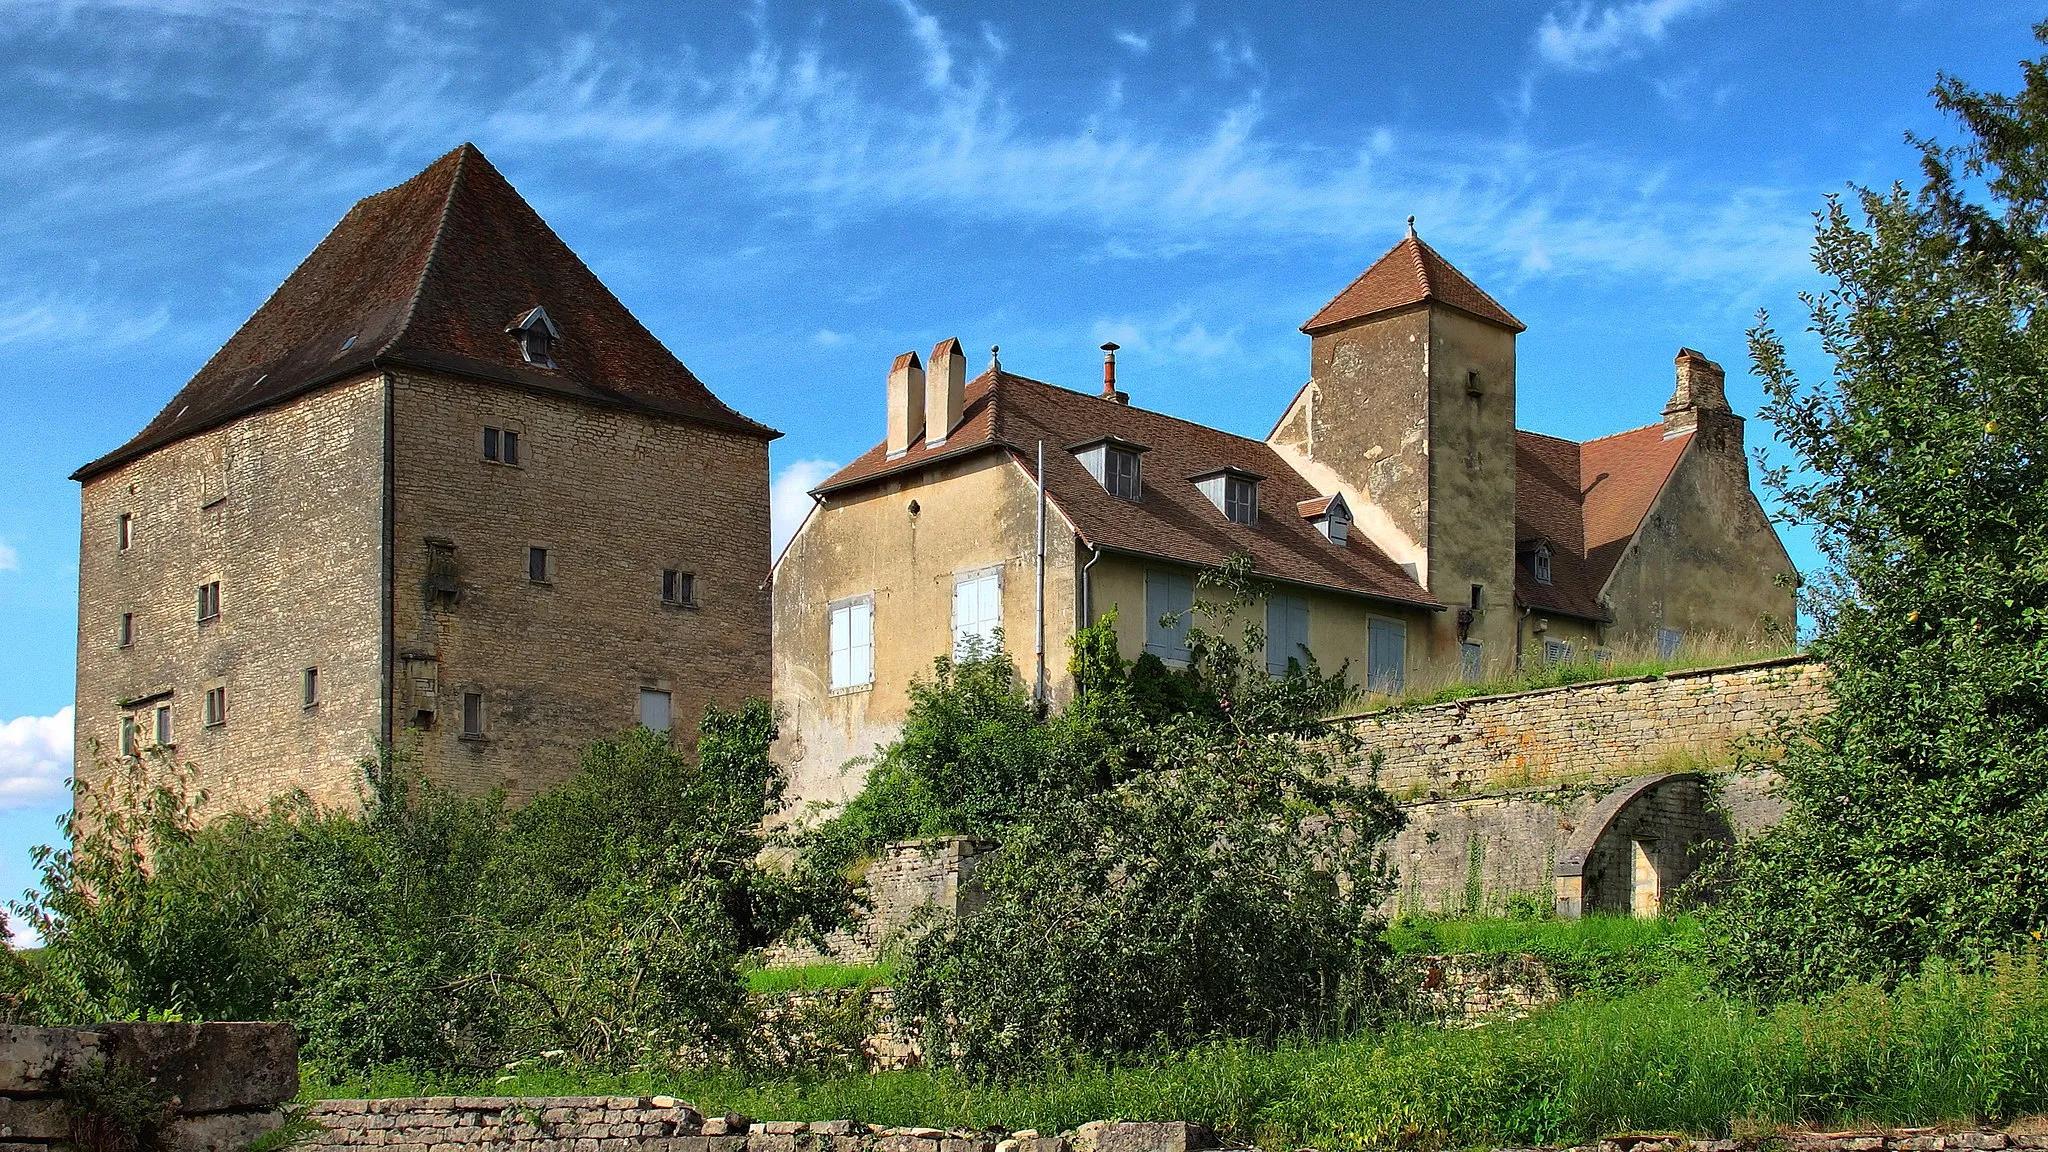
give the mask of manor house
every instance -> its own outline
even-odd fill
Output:
[[[1532,664],[1606,659],[1617,647],[1674,657],[1690,642],[1752,638],[1794,626],[1794,568],[1750,486],[1741,418],[1729,409],[1720,366],[1689,348],[1677,353],[1673,395],[1657,422],[1580,444],[1516,428],[1516,338],[1525,325],[1412,232],[1408,234],[1301,327],[1309,339],[1310,374],[1264,441],[1244,438],[1143,407],[1117,386],[1112,344],[1100,393],[1077,391],[1010,372],[993,360],[970,380],[959,341],[899,356],[887,372],[885,438],[813,491],[814,506],[774,566],[774,693],[785,714],[782,752],[799,799],[840,802],[861,787],[860,758],[893,738],[906,712],[909,684],[943,654],[998,642],[1045,700],[1069,694],[1065,643],[1075,630],[1113,610],[1122,654],[1181,662],[1199,573],[1241,554],[1271,590],[1259,603],[1271,672],[1309,656],[1377,693],[1502,676]]]
[[[96,758],[166,749],[224,806],[251,806],[294,788],[328,804],[357,802],[360,761],[381,741],[412,749],[431,778],[470,791],[526,795],[574,771],[586,743],[634,725],[689,727],[707,702],[734,703],[769,691],[769,429],[727,407],[624,307],[475,148],[464,144],[400,186],[359,201],[285,282],[135,437],[83,469],[76,726],[80,779],[94,779]]]

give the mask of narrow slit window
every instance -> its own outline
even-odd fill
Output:
[[[470,738],[478,738],[484,736],[484,694],[477,690],[463,691],[461,708],[462,736]]]
[[[503,463],[516,466],[520,463],[520,435],[515,431],[507,429],[502,431],[503,445]]]
[[[129,513],[123,513],[118,516],[117,527],[117,545],[119,550],[126,551],[131,547],[133,540],[133,515]]]
[[[120,614],[117,629],[117,647],[126,648],[132,645],[134,636],[134,617],[132,612],[125,612]]]
[[[482,432],[483,446],[483,456],[486,461],[493,462],[501,462],[501,430],[491,427],[485,427]]]
[[[552,575],[549,550],[543,547],[533,546],[528,548],[528,578],[532,583],[549,583]]]
[[[319,669],[314,666],[303,669],[302,677],[302,707],[309,709],[316,707],[320,701]]]
[[[120,755],[129,757],[136,756],[139,750],[139,740],[138,723],[135,715],[125,715],[121,718],[119,734]]]
[[[159,705],[154,712],[154,733],[156,746],[168,748],[173,745],[172,711],[170,705]]]

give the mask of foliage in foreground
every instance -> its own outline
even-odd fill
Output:
[[[2048,924],[2048,574],[2048,164],[2048,57],[2025,64],[2025,89],[2015,97],[1979,93],[1945,77],[1933,95],[1968,133],[1959,149],[1920,141],[1926,180],[1919,192],[1857,190],[1855,211],[1833,199],[1821,215],[1814,256],[1833,286],[1807,301],[1833,375],[1818,385],[1796,378],[1778,336],[1763,324],[1752,332],[1752,357],[1771,399],[1765,412],[1802,466],[1767,476],[1795,518],[1811,525],[1831,573],[1808,591],[1816,629],[1811,651],[1830,666],[1837,709],[1796,737],[1779,765],[1792,811],[1782,823],[1741,850],[1724,904],[1708,917],[1728,980],[1770,996],[1813,994],[1849,979],[1899,977],[1933,956],[1979,964]]]
[[[1650,919],[1623,915],[1592,915],[1570,920],[1531,917],[1485,918],[1404,917],[1389,925],[1386,936],[1396,955],[1533,955],[1540,959],[1564,995],[1611,995],[1651,983],[1688,965],[1698,953],[1703,933],[1697,919],[1689,914],[1669,914]]]
[[[1892,988],[1864,984],[1761,1012],[1686,972],[1618,997],[1575,999],[1525,1019],[1461,1031],[1402,1026],[1337,1042],[1261,1048],[1243,1044],[1211,1045],[1159,1062],[1111,1067],[1088,1065],[997,1083],[926,1071],[782,1079],[718,1072],[609,1077],[567,1068],[535,1069],[502,1080],[423,1080],[400,1073],[311,1088],[322,1095],[405,1095],[489,1091],[511,1095],[671,1093],[704,1109],[778,1118],[1058,1131],[1095,1118],[1190,1119],[1275,1149],[1486,1147],[1579,1144],[1626,1131],[1681,1131],[1710,1137],[1774,1126],[1998,1121],[2048,1111],[2048,964],[2032,951],[1967,973],[1939,965]]]
[[[1375,1005],[1386,985],[1376,904],[1387,889],[1381,846],[1400,819],[1348,736],[1322,720],[1353,697],[1343,676],[1296,663],[1285,677],[1268,676],[1255,623],[1233,638],[1226,630],[1248,607],[1253,588],[1242,561],[1203,578],[1202,626],[1190,628],[1187,671],[1120,658],[1112,619],[1084,630],[1073,642],[1074,701],[1042,717],[1001,657],[940,663],[932,680],[918,686],[903,738],[869,776],[868,791],[820,836],[827,846],[874,834],[879,815],[899,811],[1001,841],[976,872],[984,902],[961,916],[940,916],[913,937],[903,956],[897,1004],[924,1022],[927,1053],[978,1075],[1014,1076],[1069,1059],[1115,1059],[1222,1037],[1272,1044],[1284,1036],[1349,1029]]]
[[[707,710],[694,760],[645,728],[589,747],[577,775],[513,813],[499,797],[462,797],[418,779],[401,761],[372,766],[362,813],[317,808],[298,796],[258,813],[195,823],[195,798],[160,764],[154,781],[130,760],[107,787],[79,784],[68,850],[41,850],[42,889],[16,908],[45,938],[21,992],[28,1014],[48,1024],[143,1018],[282,1019],[297,1025],[309,1060],[339,1070],[397,1063],[447,1070],[487,1067],[550,1050],[602,1067],[662,1058],[682,1047],[732,1046],[745,1031],[743,958],[789,928],[828,923],[844,894],[835,878],[790,877],[763,869],[761,821],[781,804],[782,776],[766,756],[775,726],[765,703],[733,711]]]

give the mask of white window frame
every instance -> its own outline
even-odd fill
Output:
[[[952,608],[952,651],[955,659],[962,659],[971,654],[986,656],[1000,651],[998,634],[1002,628],[1003,567],[999,565],[961,572],[955,575]]]
[[[870,689],[874,681],[874,598],[871,592],[832,602],[828,607],[828,680],[830,692],[849,692]]]

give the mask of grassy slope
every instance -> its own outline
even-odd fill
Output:
[[[570,1071],[527,1070],[494,1082],[418,1081],[396,1073],[315,1093],[347,1096],[472,1091],[517,1095],[670,1093],[710,1111],[730,1110],[760,1117],[1059,1130],[1093,1118],[1190,1118],[1269,1147],[1470,1147],[1582,1142],[1615,1132],[1651,1130],[1714,1134],[1773,1124],[1915,1123],[2011,1116],[2048,1109],[2048,968],[2036,952],[1971,977],[1937,972],[1892,991],[1854,987],[1824,1001],[1763,1011],[1718,995],[1685,970],[1617,995],[1578,997],[1522,1020],[1462,1031],[1400,1027],[1339,1042],[1297,1045],[1268,1053],[1226,1044],[1122,1070],[1080,1067],[1030,1082],[988,1086],[925,1071],[857,1076],[751,1078],[735,1073],[673,1073],[609,1076]]]

